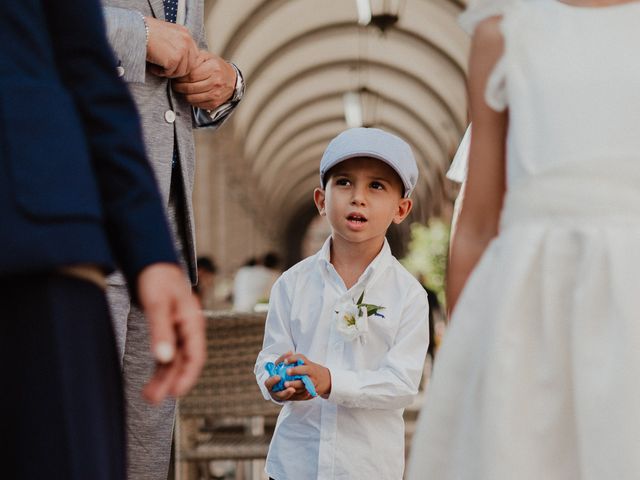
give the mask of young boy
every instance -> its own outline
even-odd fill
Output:
[[[404,436],[403,409],[411,403],[418,390],[428,344],[428,305],[426,292],[392,255],[385,236],[390,223],[401,223],[411,211],[412,202],[409,197],[416,184],[418,169],[409,145],[398,137],[378,129],[357,127],[341,133],[327,147],[320,164],[320,187],[314,191],[314,199],[320,213],[328,218],[333,233],[317,254],[302,261],[283,274],[274,286],[271,295],[263,348],[257,359],[255,373],[265,398],[284,404],[270,447],[265,470],[274,480],[349,479],[401,480],[404,466]],[[270,377],[264,368],[267,362],[293,362],[302,359],[305,365],[289,368],[289,375],[307,375],[313,383],[318,396],[312,397],[300,380],[286,382],[284,391],[272,391],[281,377]]]

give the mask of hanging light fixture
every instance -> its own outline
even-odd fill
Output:
[[[360,127],[371,127],[377,125],[377,111],[379,106],[380,100],[379,96],[374,92],[365,86],[343,93],[343,101],[345,120],[349,128]]]
[[[375,127],[378,123],[378,111],[381,100],[377,93],[370,90],[365,86],[364,86],[359,89],[360,99],[360,103],[362,107],[363,127]]]
[[[372,15],[370,0],[356,0],[357,9],[358,13],[358,24],[364,26],[368,25],[371,21]]]
[[[356,4],[358,13],[358,24],[365,26],[372,25],[376,27],[383,33],[396,24],[399,20],[399,16],[406,0],[356,0]]]
[[[349,128],[362,127],[363,125],[363,113],[361,96],[359,91],[348,91],[343,94],[343,103],[345,120]]]

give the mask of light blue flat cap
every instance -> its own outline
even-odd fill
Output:
[[[358,157],[368,157],[380,160],[386,163],[396,171],[404,184],[404,197],[408,198],[416,186],[418,178],[418,167],[410,145],[399,137],[380,129],[359,127],[345,130],[332,140],[327,147],[320,162],[320,180],[322,188],[325,188],[324,178],[326,174],[332,167],[345,160]]]

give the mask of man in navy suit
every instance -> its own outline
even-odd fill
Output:
[[[134,300],[145,310],[150,327],[152,348],[158,365],[143,394],[155,404],[168,395],[182,395],[194,383],[204,361],[203,319],[177,260],[153,175],[145,158],[139,123],[126,87],[116,76],[116,65],[105,36],[103,21],[97,0],[0,0],[0,374],[2,418],[0,425],[0,476],[15,479],[111,480],[125,477],[122,385],[104,291],[105,277],[117,265],[126,276]]]

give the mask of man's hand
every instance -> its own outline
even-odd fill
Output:
[[[188,74],[198,62],[198,48],[189,30],[185,27],[151,17],[144,17],[149,30],[146,60],[153,65],[149,67],[151,72],[156,75],[171,78],[182,77]]]
[[[185,394],[195,383],[200,373],[206,357],[204,322],[197,299],[193,295],[184,273],[176,264],[158,263],[146,267],[138,277],[138,297],[149,324],[152,353],[157,363],[156,371],[143,390],[143,394],[150,403],[158,403],[168,395],[179,396]]]
[[[231,98],[234,92],[236,81],[236,71],[232,66],[221,58],[207,51],[200,51],[198,58],[197,66],[186,75],[173,81],[172,86],[175,91],[184,94],[188,103],[195,107],[212,110],[226,102]]]

